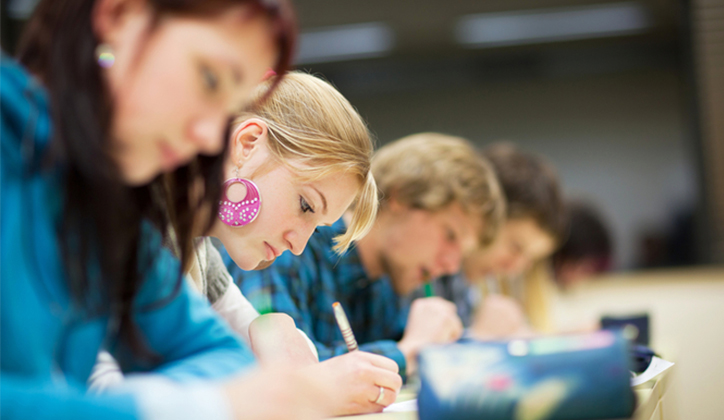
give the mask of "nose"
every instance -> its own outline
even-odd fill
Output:
[[[297,225],[294,228],[287,230],[283,236],[289,247],[290,252],[298,256],[303,252],[309,239],[315,230],[315,225],[308,223]]]
[[[228,116],[219,112],[214,113],[202,116],[193,121],[189,129],[189,137],[193,143],[198,149],[200,153],[212,155],[222,152],[224,142],[228,140],[224,138],[228,121]]]

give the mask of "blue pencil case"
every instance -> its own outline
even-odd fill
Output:
[[[502,342],[462,342],[449,345],[430,347],[421,352],[419,362],[421,387],[418,396],[419,420],[449,419],[526,420],[610,419],[631,417],[635,406],[635,397],[630,387],[630,360],[627,340],[616,331],[601,331],[589,334],[559,336]]]

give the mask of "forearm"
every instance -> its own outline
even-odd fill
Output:
[[[124,372],[146,372],[151,371],[162,374],[177,381],[223,378],[238,373],[255,364],[255,360],[249,348],[210,307],[203,297],[192,291],[187,284],[183,284],[181,289],[172,301],[163,306],[151,311],[139,311],[136,320],[146,342],[152,351],[163,358],[156,366],[138,365],[138,359],[129,349],[127,345],[117,347],[113,352]]]

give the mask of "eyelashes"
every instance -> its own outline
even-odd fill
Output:
[[[300,206],[302,213],[306,213],[308,212],[315,213],[314,209],[310,206],[308,202],[301,196],[299,197],[300,201]]]
[[[200,68],[201,76],[205,88],[208,92],[213,93],[217,92],[219,88],[219,77],[209,66],[201,64]]]

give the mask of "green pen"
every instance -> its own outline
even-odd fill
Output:
[[[260,315],[263,315],[268,314],[274,312],[273,309],[272,304],[272,300],[270,295],[262,295],[260,299],[261,301],[257,308]]]
[[[434,295],[433,288],[431,282],[427,282],[424,287],[425,297],[433,297]]]

